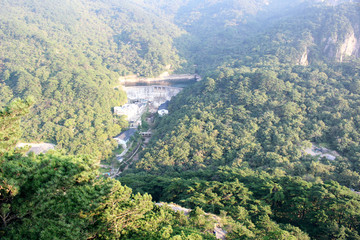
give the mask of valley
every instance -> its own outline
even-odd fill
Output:
[[[160,78],[163,79],[154,81],[150,79],[138,81],[122,81],[122,85],[119,86],[122,90],[126,92],[128,103],[121,107],[115,107],[114,110],[115,114],[126,117],[129,124],[130,129],[123,132],[114,138],[118,143],[118,147],[122,148],[122,153],[115,156],[109,165],[102,165],[105,171],[104,175],[109,176],[113,178],[117,177],[126,170],[139,159],[139,152],[146,147],[151,137],[155,123],[159,118],[169,113],[168,107],[169,101],[185,88],[190,86],[201,79],[199,76],[187,75],[185,76],[192,76],[192,78],[186,79],[183,74],[179,76],[168,78]]]
[[[58,239],[75,240],[84,239],[209,240],[219,239],[234,240],[311,240],[360,239],[360,0],[215,0],[209,1],[185,0],[72,0],[59,3],[48,0],[13,0],[0,2],[0,236],[4,240],[22,239],[37,240]]]

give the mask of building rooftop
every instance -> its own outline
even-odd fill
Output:
[[[168,110],[169,105],[169,101],[167,101],[163,103],[159,106],[158,110],[162,110],[163,109]]]
[[[137,130],[138,129],[132,128],[131,128],[128,130],[123,132],[117,136],[116,135],[115,139],[119,139],[124,141],[126,142],[134,135]]]

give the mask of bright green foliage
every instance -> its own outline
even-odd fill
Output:
[[[4,154],[4,152],[12,150],[15,146],[18,140],[21,136],[20,123],[20,118],[29,112],[29,108],[33,103],[33,99],[29,98],[25,101],[18,99],[14,100],[11,104],[0,110],[0,156]]]
[[[214,2],[202,8],[188,8],[194,14],[185,25],[187,30],[200,39],[197,53],[192,56],[206,76],[203,81],[177,95],[170,105],[170,114],[158,123],[153,139],[132,172],[121,176],[121,181],[141,193],[148,192],[158,201],[173,201],[194,209],[198,207],[207,212],[226,215],[223,219],[228,239],[334,239],[359,239],[359,217],[360,197],[355,191],[360,191],[359,153],[359,113],[360,97],[358,89],[359,66],[355,54],[344,58],[347,62],[337,63],[339,55],[334,54],[344,39],[355,30],[359,17],[358,5],[347,4],[331,7],[303,5],[291,14],[285,13],[281,19],[275,17],[266,23],[267,29],[257,26],[258,36],[253,36],[254,30],[245,36],[239,36],[240,27],[233,27],[233,35],[224,33],[225,28],[209,29],[210,23],[205,17]],[[341,155],[334,160],[309,156],[304,153],[310,142],[335,150]],[[304,52],[308,54],[306,62],[301,62],[304,66],[298,65]],[[336,44],[332,45],[327,39],[339,36]],[[219,15],[230,12],[228,7],[224,7]],[[213,15],[213,21],[224,19]],[[215,71],[204,71],[220,65]]]
[[[23,122],[25,141],[37,142],[44,141],[52,143],[72,154],[91,154],[102,159],[110,156],[117,143],[111,138],[120,133],[126,123],[112,113],[113,107],[123,105],[127,100],[124,92],[116,88],[122,75],[137,74],[144,76],[156,76],[165,71],[168,64],[174,69],[179,68],[180,60],[171,41],[182,32],[177,27],[144,10],[135,4],[127,1],[68,1],[61,4],[50,1],[1,1],[0,6],[0,33],[1,43],[0,50],[3,54],[0,58],[0,108],[13,99],[19,97],[33,96],[37,102]]]
[[[92,239],[168,239],[172,238],[191,239],[214,239],[211,235],[207,234],[204,229],[198,228],[196,224],[191,224],[183,214],[178,214],[169,209],[155,207],[150,195],[133,194],[131,189],[120,184],[117,180],[100,178],[96,159],[86,156],[64,156],[59,153],[23,156],[20,152],[13,150],[20,136],[19,131],[19,118],[27,112],[31,103],[30,99],[26,101],[16,100],[0,112],[0,122],[4,127],[0,129],[0,136],[4,136],[1,142],[0,167],[0,239]]]
[[[298,227],[315,239],[335,239],[339,237],[359,238],[359,195],[346,188],[360,189],[357,152],[359,148],[359,136],[357,119],[360,96],[350,87],[357,81],[358,69],[352,63],[348,64],[320,65],[308,67],[288,66],[280,70],[221,68],[210,79],[206,79],[191,89],[186,90],[178,95],[170,107],[174,113],[162,119],[154,136],[154,140],[137,164],[136,174],[123,177],[122,181],[137,191],[151,193],[155,199],[163,201],[174,201],[185,204],[191,208],[200,207],[206,211],[218,214],[225,210],[233,220],[231,237],[265,236],[269,239],[286,239],[298,233],[294,230],[291,236],[281,223]],[[307,147],[309,141],[318,142],[338,151],[341,156],[334,160],[320,159],[302,154],[303,149]],[[222,166],[231,167],[236,174],[215,171]],[[237,170],[251,168],[259,173],[245,172]],[[302,178],[293,178],[288,176],[298,176]],[[301,231],[300,236],[307,238]]]
[[[24,156],[12,149],[20,135],[18,118],[28,109],[29,102],[16,101],[1,111],[0,120],[0,215],[1,219],[0,238],[8,239],[214,239],[215,223],[225,230],[229,239],[360,239],[360,196],[353,191],[360,191],[359,153],[360,147],[360,101],[359,62],[353,52],[352,56],[341,55],[341,45],[353,35],[358,38],[359,7],[358,3],[347,3],[329,7],[323,3],[313,4],[306,1],[264,0],[237,1],[227,0],[201,1],[193,0],[165,1],[143,0],[126,1],[104,0],[76,0],[60,4],[49,1],[2,1],[0,11],[0,49],[3,54],[0,58],[0,107],[4,107],[16,97],[35,96],[36,104],[24,120],[25,140],[48,140],[70,153],[85,153],[93,156],[63,156],[58,153],[36,156]],[[110,155],[115,143],[110,139],[127,124],[111,113],[111,108],[126,102],[125,94],[117,89],[118,77],[129,74],[155,76],[166,70],[169,64],[173,70],[198,71],[205,79],[179,94],[170,104],[170,114],[158,121],[152,140],[133,169],[122,174],[120,181],[133,188],[136,194],[115,180],[101,178],[96,167],[97,161]],[[303,151],[311,142],[336,150],[340,156],[333,160],[308,156]],[[164,207],[155,207],[151,201],[152,197],[157,201],[175,202],[193,209],[188,216]]]
[[[130,188],[123,186],[116,180],[103,180],[98,178],[97,168],[93,159],[86,157],[66,157],[58,154],[33,157],[22,157],[18,155],[13,155],[2,158],[3,162],[1,168],[2,176],[0,202],[0,213],[1,221],[0,235],[2,239],[87,239],[91,238],[102,239],[167,239],[178,236],[181,231],[190,231],[183,236],[190,236],[196,232],[198,239],[214,239],[197,229],[197,224],[192,225],[188,222],[187,218],[180,214],[176,214],[171,210],[154,207],[150,195],[133,194]]]
[[[281,176],[276,176],[261,172],[255,172],[248,169],[226,168],[217,171],[199,172],[188,172],[182,176],[184,180],[174,177],[175,173],[168,173],[166,177],[155,177],[153,181],[149,181],[150,176],[131,175],[120,178],[122,182],[141,190],[140,184],[134,185],[134,178],[143,183],[144,189],[151,189],[150,193],[161,201],[177,201],[191,208],[201,207],[204,211],[219,214],[227,213],[224,224],[229,233],[230,239],[250,239],[262,236],[271,239],[283,236],[284,238],[292,236],[296,239],[309,239],[307,234],[316,239],[336,239],[336,236],[342,233],[353,239],[359,239],[359,217],[360,199],[359,195],[333,181],[322,183],[313,183],[307,182],[297,177]],[[156,189],[162,189],[163,195],[157,195]],[[203,220],[200,216],[196,221],[201,224]]]
[[[358,107],[360,103],[360,95],[356,94],[350,86],[356,82],[358,71],[351,64],[330,66],[322,65],[310,67],[289,67],[277,71],[273,70],[221,68],[212,76],[217,80],[206,79],[193,88],[179,94],[171,106],[176,112],[160,122],[158,130],[154,137],[154,141],[145,152],[142,160],[137,164],[138,168],[151,172],[164,173],[170,169],[176,171],[202,169],[227,165],[235,167],[245,166],[270,172],[281,172],[304,177],[313,181],[324,180],[335,180],[346,186],[360,190],[360,179],[358,169],[359,162],[356,153],[359,148]],[[322,144],[326,143],[329,148],[338,151],[341,156],[335,161],[323,159],[317,160],[309,156],[304,156],[302,151],[307,148],[310,141]],[[215,89],[208,93],[210,84]],[[341,66],[346,66],[346,70],[342,70]]]

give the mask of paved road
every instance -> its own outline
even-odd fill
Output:
[[[115,174],[111,175],[111,178],[114,178],[118,176],[123,172],[128,169],[129,165],[134,161],[132,161],[134,157],[138,152],[139,148],[140,150],[141,144],[142,143],[139,143],[136,148],[133,152],[131,156],[129,157],[125,163],[126,165],[123,171],[120,170],[120,168],[118,168]]]

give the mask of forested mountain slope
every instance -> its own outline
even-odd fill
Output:
[[[21,133],[20,118],[27,113],[32,103],[29,98],[25,101],[16,100],[0,111],[0,124],[6,128],[0,128],[0,237],[7,240],[23,239],[121,239],[216,239],[207,231],[214,223],[209,219],[205,222],[206,217],[199,211],[188,218],[181,214],[177,214],[169,208],[155,206],[150,195],[133,194],[130,188],[123,186],[117,180],[99,178],[97,159],[87,156],[65,156],[58,153],[36,156],[25,156],[20,149],[13,150]]]
[[[255,38],[254,42],[248,45],[239,46],[246,55],[225,63],[203,81],[179,94],[170,106],[174,113],[160,121],[158,135],[159,143],[150,146],[146,152],[144,160],[140,164],[145,169],[159,168],[162,163],[167,166],[179,170],[236,164],[236,159],[242,161],[248,158],[252,160],[250,166],[266,169],[267,164],[254,162],[258,153],[261,160],[268,154],[274,154],[287,158],[280,161],[280,165],[289,160],[291,162],[302,157],[302,150],[311,142],[325,143],[331,148],[338,151],[350,165],[346,168],[357,172],[358,166],[357,155],[353,155],[358,151],[358,93],[357,89],[359,71],[357,55],[348,56],[355,60],[343,64],[325,56],[322,44],[309,43],[313,48],[312,60],[307,67],[299,65],[296,54],[298,47],[307,43],[308,37],[305,33],[309,26],[315,26],[309,34],[327,35],[329,31],[333,35],[345,36],[347,30],[352,30],[359,16],[358,5],[346,5],[333,8],[315,6],[308,9],[307,22],[288,17],[281,25],[274,26],[267,32]],[[337,21],[340,15],[347,21],[340,22],[330,30],[330,19]],[[359,188],[358,181],[346,186]],[[248,47],[257,45],[255,49]],[[256,140],[260,144],[257,148]],[[153,161],[158,163],[153,165]]]
[[[228,239],[360,239],[360,174],[359,170],[360,106],[359,28],[360,10],[357,1],[216,0],[212,1],[182,0],[161,1],[145,0],[71,0],[58,3],[48,0],[14,1],[0,2],[0,124],[0,216],[2,220],[0,237],[6,239],[213,239],[214,223],[202,210],[219,215]],[[138,161],[117,180],[100,178],[97,163],[111,154],[115,144],[110,138],[126,127],[126,122],[112,114],[111,108],[126,101],[126,95],[115,88],[119,76],[130,74],[154,76],[167,69],[177,71],[198,71],[204,79],[177,95],[170,104],[170,114],[158,120],[152,139]],[[25,156],[22,150],[13,150],[20,136],[19,120],[27,111],[23,121],[24,136],[22,140],[54,142],[67,153],[92,155],[66,156],[56,152],[38,156]],[[174,202],[195,209],[188,217],[153,205],[152,200]],[[304,153],[310,142],[338,152],[335,159],[313,157]],[[19,97],[27,100],[13,100]]]
[[[124,93],[113,88],[116,84],[119,76],[133,73],[148,76],[158,75],[170,64],[174,70],[179,67],[180,60],[172,44],[173,39],[181,32],[178,28],[137,6],[126,1],[85,1],[77,0],[58,3],[51,1],[16,1],[2,1],[0,5],[1,43],[0,50],[2,54],[0,58],[0,106],[2,107],[13,98],[31,96],[35,97],[36,103],[24,124],[25,131],[24,140],[31,141],[49,141],[71,153],[88,153],[103,158],[110,154],[114,146],[111,137],[119,133],[125,124],[112,115],[112,108],[126,102]]]
[[[34,96],[37,103],[26,122],[24,140],[31,141],[50,141],[72,153],[93,153],[102,158],[108,155],[113,147],[110,137],[116,135],[124,124],[111,115],[111,108],[125,102],[125,94],[113,89],[119,76],[134,73],[147,76],[156,76],[169,67],[182,71],[193,71],[193,64],[197,65],[201,73],[234,59],[243,59],[242,64],[252,63],[256,61],[275,61],[308,64],[319,59],[330,59],[339,61],[358,56],[359,50],[357,19],[358,8],[315,8],[295,11],[301,18],[293,16],[292,7],[305,5],[301,1],[285,4],[281,1],[275,1],[270,4],[266,1],[216,1],[210,4],[199,3],[195,1],[170,2],[132,1],[83,1],[77,0],[59,5],[46,1],[25,1],[3,2],[1,8],[2,41],[1,50],[4,54],[1,58],[1,105],[5,104],[15,97]],[[261,25],[266,15],[273,25],[270,30]],[[289,7],[289,16],[285,14],[279,15],[279,6]],[[299,27],[294,35],[290,28],[295,25]],[[90,136],[96,136],[95,140],[89,141]],[[159,18],[154,10],[161,11]],[[265,33],[255,34],[255,29]],[[221,12],[216,11],[221,3]],[[168,18],[161,17],[168,13]],[[186,28],[187,33],[179,28]]]
[[[358,1],[288,1],[278,0],[266,1],[262,0],[242,1],[213,1],[209,2],[193,1],[158,1],[144,0],[145,4],[149,4],[157,9],[158,13],[173,20],[179,26],[185,29],[189,33],[182,35],[175,40],[175,44],[184,56],[198,66],[198,71],[204,73],[213,68],[220,65],[224,62],[245,57],[253,63],[255,57],[262,57],[261,61],[274,61],[270,57],[277,56],[283,62],[305,65],[317,60],[344,61],[359,56],[359,49],[358,4],[348,3]],[[267,55],[270,60],[266,59]]]
[[[352,219],[357,219],[360,206],[359,196],[346,187],[359,190],[360,182],[358,153],[359,149],[358,115],[360,96],[351,89],[358,81],[357,75],[352,66],[330,67],[325,65],[308,67],[292,67],[283,65],[281,70],[276,69],[270,70],[229,67],[223,68],[194,87],[177,96],[170,109],[173,113],[160,122],[153,143],[145,151],[143,157],[136,165],[135,174],[126,175],[119,180],[137,191],[151,193],[156,200],[180,202],[190,207],[199,206],[208,211],[218,213],[222,210],[226,211],[232,218],[250,221],[261,229],[247,228],[257,236],[261,236],[263,224],[272,224],[271,220],[284,223],[290,223],[300,228],[315,239],[335,239],[339,233],[352,239],[358,239],[358,223],[351,224]],[[305,155],[303,150],[308,147],[310,140],[338,151],[341,157],[332,160]],[[259,222],[259,216],[252,214],[253,204],[265,205],[270,211],[261,216],[269,219],[264,222]],[[344,219],[334,214],[346,210]],[[234,240],[243,235],[235,232]],[[238,208],[246,209],[245,213],[239,212]],[[254,183],[260,181],[260,186]]]
[[[359,5],[350,3],[336,5],[330,4],[301,5],[299,9],[270,20],[266,27],[245,37],[232,38],[228,36],[216,38],[235,40],[228,43],[209,43],[199,50],[204,54],[203,70],[208,76],[201,82],[179,94],[170,105],[170,115],[160,121],[152,142],[144,152],[142,158],[128,175],[122,176],[120,180],[137,191],[151,193],[154,198],[163,201],[174,201],[192,207],[198,206],[215,213],[226,211],[229,216],[242,224],[242,231],[233,230],[228,239],[256,239],[273,234],[274,239],[287,239],[285,231],[290,231],[280,224],[280,230],[275,230],[275,223],[287,223],[297,227],[315,239],[359,239],[359,224],[353,219],[358,219],[359,197],[353,190],[360,190],[359,159],[359,97],[356,86],[359,80],[358,39]],[[341,155],[334,160],[309,156],[304,151],[311,142],[335,150]],[[212,72],[204,69],[217,65],[221,67]],[[201,34],[205,38],[213,33],[218,34],[216,29],[208,34]],[[336,215],[345,210],[343,217]],[[306,236],[296,237],[304,240]],[[260,210],[254,214],[254,209]]]
[[[251,42],[246,39],[244,43],[250,47],[239,50],[241,54],[254,58],[259,57],[264,61],[277,61],[294,64],[307,65],[318,61],[333,62],[340,62],[347,61],[358,58],[360,46],[359,39],[360,35],[358,22],[359,22],[359,4],[344,4],[336,7],[319,5],[304,8],[294,14],[282,18],[274,22],[273,26],[266,30],[264,34],[260,34],[255,41]],[[245,53],[240,51],[247,49]]]
[[[165,18],[170,19],[180,27],[185,29],[188,32],[175,39],[175,46],[180,50],[180,54],[198,66],[198,71],[203,73],[224,61],[240,55],[239,50],[242,47],[244,39],[252,38],[257,33],[264,30],[268,25],[269,20],[278,20],[280,16],[283,16],[298,10],[299,7],[307,6],[303,0],[290,1],[278,0],[252,0],[248,1],[238,0],[222,0],[208,1],[186,0],[179,1],[177,0],[164,1],[144,0],[139,1],[149,9]]]

